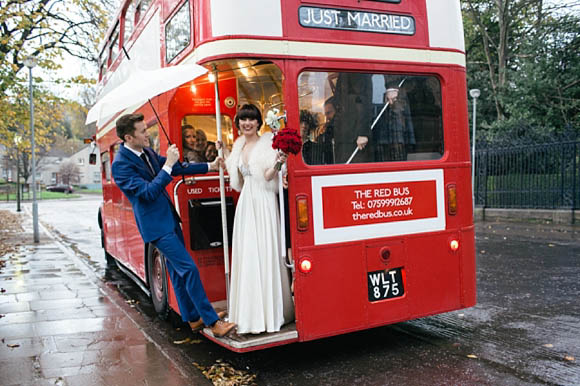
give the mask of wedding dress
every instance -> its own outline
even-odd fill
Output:
[[[241,192],[235,211],[232,244],[232,263],[229,305],[229,320],[237,324],[237,333],[249,333],[274,332],[279,331],[282,325],[294,320],[294,309],[290,289],[289,273],[281,258],[281,246],[280,219],[277,195],[277,175],[271,182],[264,179],[264,171],[276,163],[276,154],[272,147],[272,133],[267,133],[261,136],[249,155],[248,166],[242,162],[241,151],[245,143],[245,137],[238,138],[230,156],[226,161],[230,178],[230,186]]]

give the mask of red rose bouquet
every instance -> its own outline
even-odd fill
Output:
[[[302,141],[300,136],[297,130],[287,128],[281,130],[274,136],[272,146],[273,149],[283,152],[287,154],[298,154],[301,150],[302,145]],[[280,170],[282,164],[278,163],[276,165],[276,169]]]

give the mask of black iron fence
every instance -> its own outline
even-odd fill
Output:
[[[486,148],[476,149],[475,176],[475,205],[492,208],[580,209],[580,141],[545,144],[520,146],[507,148]]]

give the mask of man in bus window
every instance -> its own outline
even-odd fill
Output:
[[[143,114],[127,114],[120,117],[116,122],[117,135],[123,142],[116,155],[111,168],[115,182],[131,203],[138,228],[144,242],[153,244],[166,258],[166,266],[170,276],[183,320],[189,323],[193,331],[203,328],[204,324],[210,326],[214,335],[220,337],[230,332],[236,325],[221,320],[226,313],[217,314],[210,303],[203,288],[198,269],[185,247],[179,217],[165,189],[175,175],[196,174],[216,171],[223,161],[220,157],[211,163],[179,163],[179,151],[174,144],[168,147],[167,157],[163,157],[153,151],[149,146],[149,135],[145,124]]]
[[[415,135],[409,106],[406,100],[400,96],[400,91],[397,82],[390,82],[386,85],[385,102],[389,104],[379,120],[373,132],[373,139],[375,158],[375,162],[390,161],[402,161],[407,160],[407,153],[410,148],[415,145]]]
[[[338,108],[335,119],[334,135],[335,147],[335,159],[336,163],[346,163],[356,148],[359,148],[351,163],[371,162],[371,152],[367,146],[369,141],[372,111],[372,82],[370,74],[354,73],[342,73],[338,75],[334,97]]]

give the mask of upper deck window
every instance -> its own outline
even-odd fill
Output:
[[[147,11],[150,6],[151,0],[143,0],[139,2],[138,3],[135,9],[134,24],[136,25],[143,17]]]
[[[189,2],[185,1],[184,3],[168,22],[165,29],[166,57],[166,62],[168,63],[172,60],[191,43],[191,30],[189,6]]]
[[[134,29],[135,21],[135,2],[131,1],[125,11],[124,18],[124,42],[128,41]]]
[[[109,59],[108,64],[111,65],[115,60],[116,59],[119,52],[119,23],[117,23],[111,36],[109,48]]]
[[[331,72],[307,72],[300,73],[298,81],[299,90],[300,122],[303,144],[303,158],[306,164],[315,165],[324,164],[383,162],[439,159],[443,153],[443,133],[441,88],[439,80],[434,76],[421,76],[402,74],[395,74]]]

